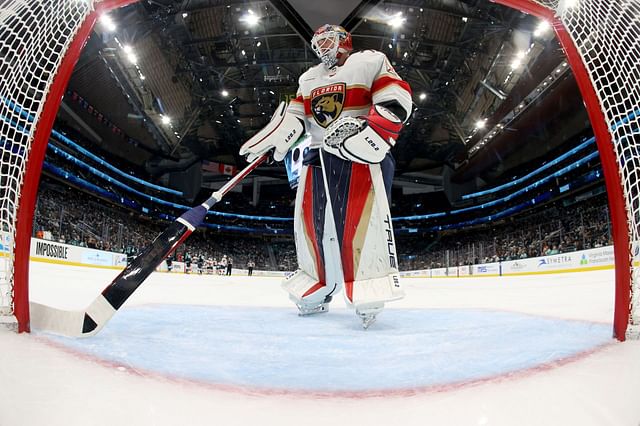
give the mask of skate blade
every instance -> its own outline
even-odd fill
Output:
[[[326,313],[329,311],[328,307],[319,307],[319,308],[311,310],[303,310],[299,308],[298,316],[303,317],[316,315]]]
[[[371,317],[373,318],[362,319],[362,326],[364,330],[367,330],[370,326],[376,322],[376,318],[375,317]]]

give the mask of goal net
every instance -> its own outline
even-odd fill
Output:
[[[28,331],[28,259],[34,207],[42,160],[53,121],[72,68],[99,12],[129,3],[134,0],[3,0],[0,14],[0,141],[2,148],[0,179],[1,226],[0,231],[0,317],[16,318],[21,330]],[[583,96],[596,137],[606,182],[614,239],[616,262],[616,298],[614,333],[620,339],[639,336],[640,316],[640,190],[637,175],[640,171],[640,35],[640,3],[636,0],[492,0],[498,3],[521,10],[552,23],[557,36],[563,46]]]
[[[100,11],[132,2],[112,0],[3,0],[0,9],[0,144],[3,152],[0,161],[0,325],[17,324],[20,331],[29,331],[28,287],[28,260],[34,208],[42,163],[52,125],[72,69]]]
[[[633,0],[493,0],[499,3],[516,8],[544,19],[551,23],[564,50],[582,94],[596,138],[606,183],[609,207],[613,229],[616,273],[616,301],[614,323],[614,333],[618,339],[623,340],[627,337],[640,338],[640,196],[638,175],[640,171],[640,59],[640,2]]]

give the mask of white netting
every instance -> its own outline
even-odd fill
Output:
[[[637,337],[640,332],[640,249],[640,181],[638,177],[640,170],[640,0],[536,0],[537,3],[553,10],[563,23],[579,52],[587,69],[590,79],[599,99],[612,140],[619,167],[619,175],[624,194],[629,221],[628,225],[631,244],[629,248],[631,273],[631,300],[628,337]]]
[[[640,181],[637,176],[640,171],[640,4],[637,0],[619,0],[611,1],[591,0],[578,2],[572,7],[569,2],[560,3],[558,12],[585,63],[598,96],[612,137],[613,144],[620,169],[620,177],[623,188],[629,220],[630,250],[633,256],[632,269],[637,268],[640,257],[636,246],[640,240]],[[632,303],[630,325],[632,330],[640,324],[640,307],[638,303]],[[635,278],[632,282],[632,302],[637,302],[640,294],[639,283]],[[636,272],[632,270],[632,277],[637,276]]]
[[[14,269],[14,251],[16,232],[16,214],[20,199],[20,191],[25,175],[26,161],[30,152],[36,127],[47,95],[54,80],[61,61],[70,43],[90,11],[93,2],[88,0],[1,0],[0,5],[0,145],[2,149],[0,166],[0,317],[13,315]]]

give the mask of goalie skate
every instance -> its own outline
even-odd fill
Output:
[[[324,313],[328,312],[329,308],[329,304],[332,298],[331,296],[327,296],[324,301],[320,303],[310,304],[301,303],[297,301],[292,297],[291,298],[296,304],[299,311],[299,316],[307,316]]]
[[[356,313],[361,320],[363,329],[368,329],[376,320],[377,315],[383,310],[383,305],[378,307],[373,307],[361,310],[356,308]]]

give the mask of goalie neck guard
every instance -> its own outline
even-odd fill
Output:
[[[352,43],[351,34],[342,27],[337,25],[325,24],[316,30],[311,41],[312,48],[316,54],[321,60],[327,68],[331,68],[336,65],[342,56],[353,50]]]

